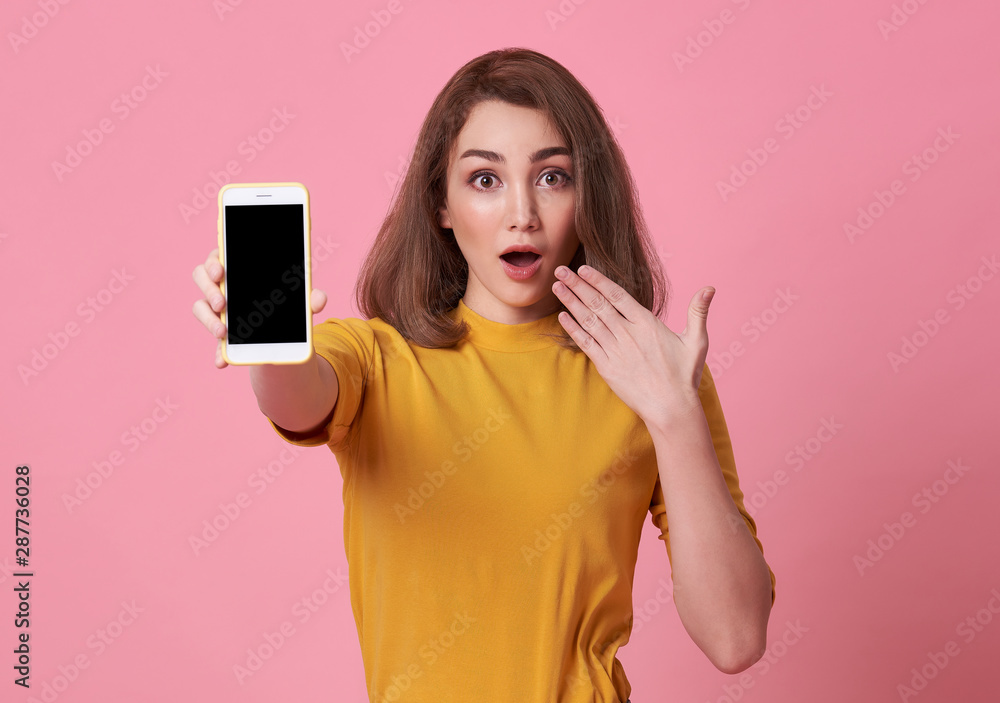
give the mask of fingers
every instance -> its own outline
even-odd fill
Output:
[[[222,278],[222,267],[217,260],[213,261],[211,259],[206,264],[200,265],[195,268],[192,275],[194,280],[213,310],[220,313],[225,306],[225,300],[218,284]]]
[[[195,302],[191,310],[196,318],[219,340],[224,338],[226,330],[219,314],[225,306],[225,301],[218,283],[223,279],[223,270],[218,258],[218,248],[214,248],[205,262],[195,267],[192,274],[194,280],[205,297]],[[221,362],[226,365],[221,356],[221,341],[217,351],[216,366]]]
[[[208,271],[213,281],[217,283],[222,279],[222,266],[219,257],[219,249],[215,248],[210,253],[208,258],[205,263],[205,267]]]
[[[217,346],[216,352],[215,363],[216,367],[220,369],[229,366],[223,358],[221,350],[222,345],[222,341],[220,340]]]
[[[211,309],[205,299],[198,299],[193,306],[193,312],[195,316],[217,339],[221,340],[225,335],[226,329],[218,314]]]
[[[226,328],[221,319],[220,314],[225,306],[225,301],[219,285],[223,278],[223,268],[219,259],[219,249],[215,248],[210,253],[205,262],[195,267],[192,274],[194,281],[205,297],[196,301],[191,309],[194,315],[213,335],[217,340],[215,359],[215,366],[220,369],[228,366],[222,355],[222,342],[226,333]]]

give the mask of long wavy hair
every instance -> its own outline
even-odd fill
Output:
[[[464,295],[468,279],[468,266],[451,229],[441,227],[437,216],[446,196],[449,155],[472,109],[482,101],[495,100],[540,110],[547,114],[571,151],[576,191],[575,228],[580,244],[568,267],[575,272],[585,263],[622,286],[635,300],[659,317],[670,296],[669,284],[647,230],[631,171],[602,111],[586,88],[563,65],[540,53],[526,48],[505,48],[486,53],[468,62],[452,77],[437,96],[422,125],[410,163],[375,240],[362,265],[354,288],[358,308],[368,319],[379,317],[407,339],[426,348],[452,347],[466,336],[467,324],[448,315]],[[574,340],[565,332],[554,336],[562,347],[580,351]]]

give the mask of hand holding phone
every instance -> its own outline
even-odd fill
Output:
[[[215,248],[209,254],[205,262],[196,266],[192,275],[204,297],[196,301],[193,306],[193,313],[218,342],[216,347],[215,364],[217,368],[224,368],[228,365],[222,355],[222,341],[226,335],[226,329],[221,314],[225,306],[225,300],[220,285],[224,278],[225,272],[221,263],[219,249]],[[317,288],[312,288],[310,302],[313,315],[320,313],[326,305],[327,299],[325,292]]]
[[[300,183],[238,183],[225,185],[219,192],[219,252],[225,275],[221,281],[221,292],[225,300],[221,320],[225,327],[220,352],[225,363],[237,365],[262,364],[296,364],[305,362],[312,354],[309,197],[307,189]]]

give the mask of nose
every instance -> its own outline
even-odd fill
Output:
[[[538,227],[538,214],[534,191],[530,186],[521,185],[512,187],[509,191],[509,196],[507,204],[507,230],[532,230]]]

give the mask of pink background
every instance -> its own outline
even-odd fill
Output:
[[[732,436],[741,482],[778,584],[766,661],[732,677],[717,671],[687,636],[670,601],[668,559],[648,520],[635,580],[636,631],[620,655],[633,686],[632,701],[991,701],[1000,641],[1000,514],[997,510],[997,274],[998,236],[998,8],[991,2],[846,1],[837,3],[637,2],[294,2],[233,1],[161,3],[9,0],[0,11],[5,42],[0,51],[0,280],[3,304],[0,542],[0,699],[15,701],[366,701],[362,664],[347,589],[326,576],[345,572],[340,474],[326,447],[291,454],[258,411],[245,368],[214,369],[214,342],[190,311],[198,293],[190,274],[216,244],[214,173],[235,162],[237,182],[302,181],[312,194],[314,284],[331,295],[322,317],[360,316],[350,298],[358,267],[377,230],[427,109],[448,78],[467,60],[502,45],[533,47],[564,63],[592,92],[619,134],[675,292],[667,324],[679,333],[693,292],[713,284],[709,355]],[[14,469],[31,466],[31,693],[14,686]],[[259,670],[239,681],[233,670],[282,629],[289,633]],[[243,493],[250,500],[197,554],[190,542]],[[103,124],[107,132],[69,173],[53,167]],[[392,20],[348,60],[340,48],[375,18]],[[77,505],[65,501],[111,457],[121,462]],[[923,668],[930,679],[916,697],[898,693]],[[888,549],[859,571],[870,542]],[[861,207],[874,217],[853,238]],[[120,95],[134,91],[141,100],[125,110]],[[263,130],[261,149],[240,145]],[[37,352],[45,368],[24,376]],[[970,467],[956,481],[948,463]],[[271,466],[271,483],[252,478]],[[809,461],[790,463],[800,445]]]

